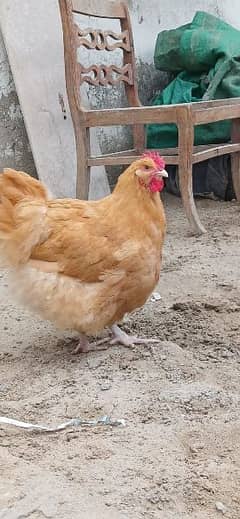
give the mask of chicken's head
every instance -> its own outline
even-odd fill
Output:
[[[156,152],[152,152],[148,151],[143,154],[142,158],[135,162],[135,174],[138,178],[140,185],[145,188],[152,193],[159,192],[163,190],[164,186],[164,182],[163,177],[169,177],[165,169],[165,162],[163,158]]]

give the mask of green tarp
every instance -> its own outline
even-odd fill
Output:
[[[208,13],[199,11],[195,15],[191,23],[173,30],[164,31],[158,34],[155,48],[154,61],[157,69],[170,72],[175,74],[175,79],[153,100],[152,105],[165,105],[235,97],[240,97],[240,32],[225,22]],[[177,146],[177,129],[175,125],[169,124],[153,124],[147,126],[147,148],[154,148],[173,147]],[[230,139],[230,121],[225,121],[195,127],[195,144],[206,144],[226,142]]]

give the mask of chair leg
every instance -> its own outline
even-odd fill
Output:
[[[199,217],[194,200],[192,186],[192,164],[188,164],[184,165],[180,165],[178,170],[179,174],[179,183],[180,191],[184,208],[191,227],[195,235],[200,235],[207,232],[202,224]]]
[[[231,161],[232,179],[236,198],[240,203],[240,152],[238,152],[231,155]],[[239,143],[240,141],[240,119],[236,119],[232,121],[232,142],[235,143],[235,142]]]
[[[181,117],[182,121],[179,121],[178,129],[179,137],[179,166],[178,170],[179,174],[179,183],[180,191],[184,208],[191,227],[195,235],[200,235],[206,232],[206,231],[200,220],[195,204],[193,195],[192,176],[192,161],[194,137],[194,127],[190,120]]]
[[[240,202],[240,152],[239,152],[231,155],[231,162],[232,178],[235,195],[238,202]]]
[[[82,128],[75,133],[76,139],[77,170],[76,193],[76,197],[79,199],[86,200],[88,199],[90,179],[90,168],[87,163],[90,152],[90,134],[88,128]]]

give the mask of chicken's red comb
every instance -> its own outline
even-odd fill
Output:
[[[160,156],[158,152],[152,151],[148,151],[143,154],[143,157],[146,157],[151,159],[155,162],[157,169],[158,167],[160,171],[164,169],[165,169],[165,163],[164,159]]]

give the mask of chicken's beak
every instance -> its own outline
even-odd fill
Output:
[[[166,170],[163,169],[163,170],[157,172],[156,176],[160,177],[161,179],[161,177],[168,178],[168,174]]]

